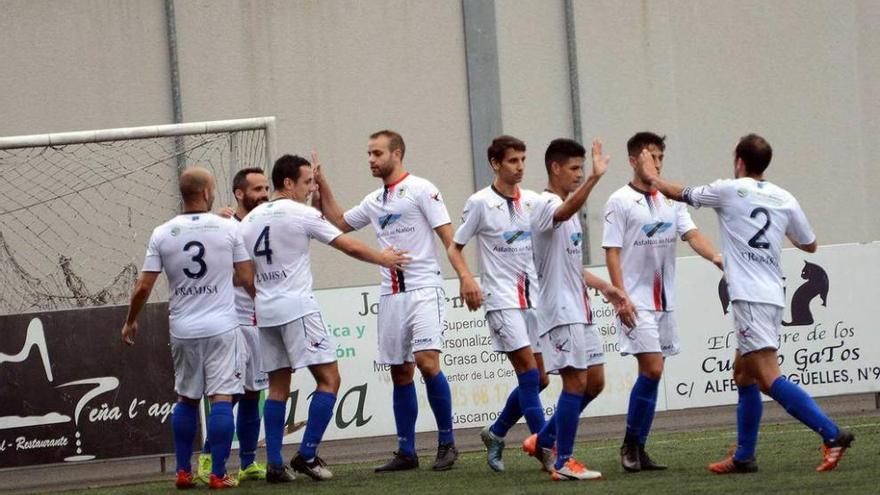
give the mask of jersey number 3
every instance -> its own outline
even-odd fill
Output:
[[[771,225],[770,215],[767,209],[760,207],[753,210],[750,215],[751,218],[756,218],[760,213],[764,216],[766,220],[764,224],[752,238],[748,241],[748,245],[754,248],[761,249],[770,249],[770,244],[767,240],[764,234]]]
[[[206,264],[204,260],[205,248],[201,242],[195,241],[190,241],[184,246],[183,251],[185,252],[189,252],[191,248],[196,248],[196,254],[192,256],[191,260],[198,265],[198,270],[194,272],[188,268],[184,268],[183,271],[186,276],[192,279],[198,279],[204,276],[207,270]]]
[[[262,256],[266,258],[266,264],[272,264],[272,251],[270,247],[270,238],[269,234],[270,230],[270,226],[265,226],[259,235],[254,245],[254,254],[257,256]]]

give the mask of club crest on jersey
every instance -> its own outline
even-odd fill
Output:
[[[397,193],[397,195],[399,198],[403,198],[407,195],[406,190],[407,192],[406,188],[400,188]]]
[[[527,201],[523,203],[527,212],[531,213],[533,211],[534,207],[534,203],[530,201]]]
[[[384,229],[398,221],[401,217],[401,214],[387,214],[379,218],[379,224],[381,229]]]
[[[666,222],[656,222],[644,225],[641,230],[650,238],[659,233],[662,233],[669,229],[673,224]]]
[[[171,229],[170,234],[172,237],[177,236],[180,232],[180,228],[176,226],[175,226]]]
[[[531,237],[531,233],[528,231],[517,230],[519,231],[509,231],[503,232],[502,236],[507,244],[511,244],[518,241],[528,241]]]
[[[582,241],[583,235],[581,232],[577,232],[579,233],[575,233],[571,234],[570,239],[572,243],[576,247],[580,245]]]

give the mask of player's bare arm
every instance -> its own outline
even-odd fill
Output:
[[[665,196],[670,199],[677,201],[683,201],[682,196],[684,189],[683,185],[667,181],[661,178],[653,156],[647,148],[642,150],[637,159],[637,172],[640,178],[652,187],[658,190]]]
[[[610,156],[602,154],[602,142],[599,138],[593,140],[592,149],[592,167],[590,176],[574,191],[570,194],[554,213],[553,219],[554,223],[560,223],[568,220],[582,208],[592,190],[607,170],[610,160]]]
[[[323,169],[317,151],[312,151],[311,156],[312,167],[315,181],[318,187],[319,198],[312,205],[320,210],[328,221],[345,233],[355,230],[344,220],[344,211],[336,200]]]
[[[602,279],[585,269],[583,271],[583,278],[586,285],[599,291],[608,302],[611,303],[624,325],[631,328],[635,326],[636,318],[636,309],[624,291],[616,287],[611,283]]]
[[[122,341],[128,345],[134,345],[135,337],[138,329],[137,320],[138,316],[149,297],[160,272],[144,272],[142,271],[137,280],[130,299],[129,309],[124,326],[121,331]]]
[[[447,249],[447,254],[451,264],[458,275],[460,282],[460,295],[468,307],[469,311],[476,311],[482,304],[482,292],[480,287],[470,270],[462,253],[464,245],[452,242]]]
[[[337,237],[329,245],[352,257],[362,261],[382,266],[386,268],[397,270],[404,270],[406,266],[412,259],[407,255],[408,251],[398,250],[389,247],[380,252],[368,246],[354,237],[344,234]]]
[[[237,262],[233,264],[234,268],[233,285],[236,287],[242,287],[252,299],[255,297],[254,278],[254,266],[252,261],[248,260],[247,261]]]
[[[718,268],[723,271],[722,255],[716,251],[714,247],[708,239],[697,229],[693,229],[683,234],[682,239],[689,244],[692,249],[703,258],[711,262]]]

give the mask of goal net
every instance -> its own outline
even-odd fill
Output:
[[[272,155],[274,117],[0,138],[0,315],[126,303],[140,268],[151,231],[179,211],[178,174],[183,167],[198,165],[211,169],[217,180],[215,207],[235,205],[230,183],[236,171],[247,166],[268,169]],[[167,288],[162,281],[151,300],[167,300]]]

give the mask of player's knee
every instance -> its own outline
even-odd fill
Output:
[[[585,389],[585,393],[594,397],[598,396],[604,389],[605,385],[604,377],[601,378],[591,379],[587,382]]]
[[[640,373],[652,380],[656,381],[660,380],[662,376],[663,368],[662,363],[658,366],[652,366],[645,368]]]
[[[403,365],[392,365],[390,371],[392,382],[396,385],[405,385],[413,381],[413,370],[412,365],[405,364]]]
[[[418,368],[423,377],[426,379],[432,378],[438,374],[439,374],[440,370],[439,362],[429,361],[431,360],[427,360],[418,363]]]

